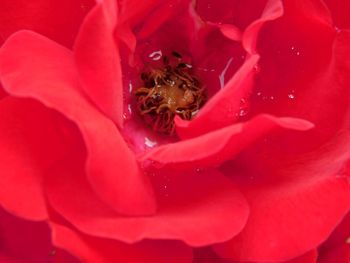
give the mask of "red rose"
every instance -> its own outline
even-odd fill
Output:
[[[349,20],[342,11],[350,6],[343,1],[325,3],[319,0],[298,1],[294,0],[244,1],[159,1],[107,0],[75,2],[64,1],[52,6],[43,1],[37,1],[37,5],[15,0],[1,6],[1,36],[6,40],[0,50],[0,80],[4,90],[0,95],[0,134],[1,204],[10,213],[29,220],[49,222],[53,246],[66,250],[83,262],[148,262],[152,263],[191,262],[316,262],[318,248],[329,236],[350,209],[349,158],[349,123],[350,45]],[[325,260],[333,252],[347,260],[348,245],[331,246],[332,238],[320,247],[319,260]]]

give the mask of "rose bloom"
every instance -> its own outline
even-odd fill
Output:
[[[175,0],[116,0],[46,1],[1,0],[0,11],[0,160],[0,202],[0,262],[67,262],[196,263],[263,262],[315,263],[350,262],[350,183],[349,179],[350,141],[350,20],[348,16],[350,5],[346,0],[199,0],[195,1]]]

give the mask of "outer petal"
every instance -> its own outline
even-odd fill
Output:
[[[152,165],[161,167],[165,165],[169,166],[173,169],[178,169],[198,167],[218,167],[226,161],[232,159],[245,148],[274,129],[279,127],[303,131],[308,130],[314,126],[308,121],[292,118],[279,118],[269,115],[260,115],[245,123],[234,124],[230,126],[217,130],[195,138],[161,146],[139,156],[140,161],[151,161]]]
[[[235,188],[230,181],[218,172],[214,171],[197,171],[178,174],[174,174],[169,170],[150,174],[157,193],[159,207],[156,215],[144,217],[123,217],[116,213],[99,200],[87,183],[78,163],[76,169],[65,170],[66,164],[62,164],[49,173],[53,176],[48,177],[47,195],[52,206],[64,217],[82,232],[99,237],[116,239],[129,243],[133,243],[146,238],[155,239],[172,239],[181,240],[193,246],[199,246],[217,242],[222,242],[237,234],[243,227],[248,216],[248,207],[243,197]]]
[[[343,220],[337,227],[332,234],[328,239],[320,248],[320,258],[319,263],[343,262],[347,262],[346,263],[350,262],[350,213],[348,213]]]
[[[338,247],[334,247],[331,251],[330,249],[327,253],[321,255],[319,260],[318,263],[335,263],[333,262],[349,263],[350,261],[350,244],[344,244]]]
[[[0,207],[0,236],[1,248],[0,250],[4,257],[12,258],[14,261],[17,260],[21,262],[43,262],[50,259],[50,252],[53,248],[50,241],[50,232],[47,224],[43,222],[30,222],[16,217],[6,212]],[[5,260],[0,262],[6,262]]]
[[[0,181],[0,203],[7,209],[18,215],[29,219],[40,220],[47,218],[45,197],[42,188],[42,183],[43,177],[49,167],[54,163],[61,159],[74,146],[68,147],[65,144],[65,139],[58,130],[57,119],[57,114],[49,110],[33,100],[25,99],[17,99],[10,97],[6,97],[0,101],[0,140],[1,144],[0,151],[0,168],[1,172]]]
[[[75,38],[83,18],[89,10],[94,4],[94,0],[82,0],[74,1],[66,0],[56,1],[38,0],[34,1],[18,0],[2,0],[0,8],[0,46],[5,39],[13,33],[19,30],[24,29],[32,30],[42,34],[66,46],[71,47]]]
[[[5,97],[7,96],[7,94],[4,90],[0,82],[0,100]]]
[[[82,234],[66,227],[56,224],[52,224],[53,234],[53,241],[56,246],[66,249],[76,255],[82,262],[89,263],[123,262],[138,263],[188,263],[192,262],[192,256],[191,249],[180,243],[175,241],[144,241],[136,244],[130,245],[120,242],[112,240],[98,238]]]
[[[288,180],[280,180],[265,182],[259,182],[253,178],[243,186],[245,195],[248,199],[251,206],[251,213],[247,224],[243,231],[233,240],[215,247],[216,251],[224,257],[242,261],[256,261],[260,262],[269,261],[274,262],[288,260],[307,251],[316,247],[328,237],[335,226],[350,207],[350,182],[348,177],[342,175],[336,176],[323,175],[313,176],[309,174],[309,178],[301,176]]]
[[[350,8],[350,2],[346,0],[324,0],[324,1],[327,5],[331,11],[334,23],[338,28],[345,28],[349,29],[350,27],[350,18],[349,18],[347,10],[349,10]]]
[[[0,252],[0,262],[5,263],[37,263],[45,262],[68,263],[77,263],[77,261],[69,254],[63,250],[54,248],[51,242],[51,233],[47,224],[43,222],[37,222],[27,221],[14,216],[6,212],[0,208],[0,241],[1,245]]]
[[[32,97],[37,99],[47,106],[55,109],[77,124],[84,138],[88,152],[88,158],[86,166],[88,177],[92,185],[102,199],[119,212],[129,214],[152,213],[155,209],[155,202],[151,187],[147,180],[140,172],[133,154],[124,141],[114,124],[89,104],[78,91],[79,85],[72,57],[69,51],[42,37],[30,32],[22,31],[10,38],[3,47],[0,54],[0,77],[5,88],[10,94],[25,97]]]
[[[211,248],[204,248],[202,249],[198,249],[194,251],[194,262],[192,263],[239,263],[236,261],[232,261],[221,258],[213,252]],[[313,250],[299,257],[293,259],[289,261],[279,262],[280,263],[316,263],[317,259],[317,250]],[[247,262],[239,262],[242,263],[249,263]],[[266,263],[273,263],[271,262],[263,262]],[[253,262],[248,262],[251,263]]]
[[[110,0],[101,0],[88,15],[82,26],[78,37],[74,47],[74,51],[78,70],[84,91],[93,102],[108,116],[120,126],[122,126],[123,108],[123,86],[119,51],[118,51],[114,37],[114,31],[117,20],[117,8],[116,1]]]

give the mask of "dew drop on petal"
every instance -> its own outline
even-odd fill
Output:
[[[288,98],[291,99],[295,99],[295,95],[293,94],[288,94]]]
[[[154,148],[157,144],[157,142],[156,141],[152,141],[152,140],[146,137],[145,138],[145,145],[149,148]]]
[[[260,73],[261,72],[261,68],[259,64],[257,64],[254,66],[254,70],[256,74]]]
[[[162,55],[162,51],[160,50],[156,51],[155,51],[150,54],[149,57],[150,58],[154,61],[157,61],[161,59],[163,54]]]

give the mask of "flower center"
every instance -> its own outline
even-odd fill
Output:
[[[199,81],[191,74],[192,66],[183,62],[180,53],[174,52],[172,54],[176,64],[166,56],[163,57],[163,68],[153,69],[146,71],[141,74],[141,78],[144,82],[142,87],[138,88],[135,93],[137,100],[137,109],[139,113],[144,119],[155,131],[172,135],[175,129],[174,120],[176,114],[185,120],[191,120],[206,101],[206,96],[203,88]]]

